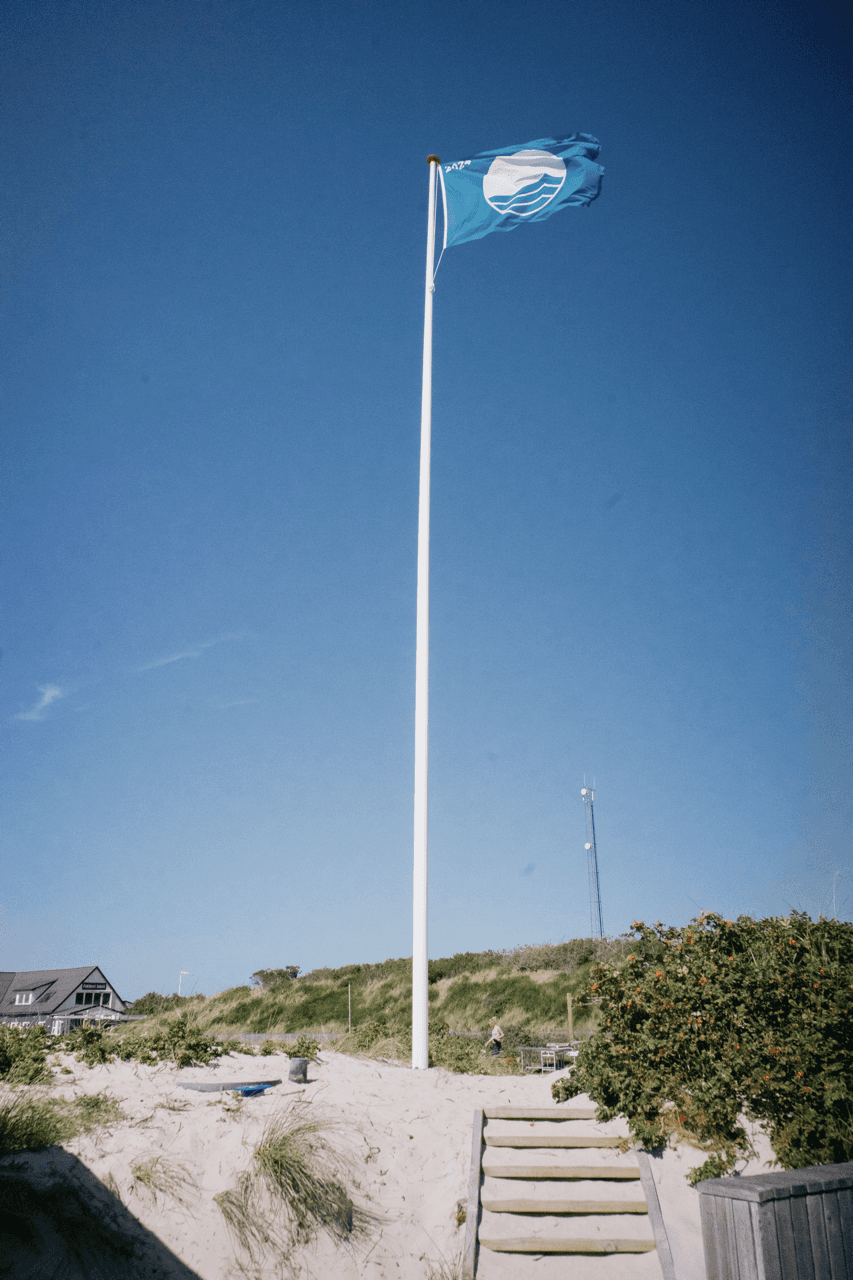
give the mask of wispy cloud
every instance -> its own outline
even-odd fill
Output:
[[[204,642],[197,643],[191,647],[147,663],[139,668],[140,672],[156,669],[188,658],[200,658],[206,650],[224,642],[241,638],[240,635],[233,635],[229,634]]]
[[[58,686],[39,686],[41,697],[34,707],[19,714],[14,718],[25,721],[39,721],[44,719],[47,710],[53,702],[67,694]]]

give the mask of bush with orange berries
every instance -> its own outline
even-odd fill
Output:
[[[704,914],[682,929],[634,923],[635,950],[622,962],[593,968],[589,998],[600,1001],[601,1031],[582,1047],[573,1073],[553,1086],[559,1100],[586,1091],[597,1104],[602,1121],[624,1114],[635,1137],[647,1146],[662,1146],[675,1130],[710,1152],[709,1159],[689,1176],[690,1183],[729,1172],[752,1151],[741,1117],[762,1123],[781,1167],[794,1168],[853,1160],[853,924],[795,913],[785,918],[724,920],[720,915]]]

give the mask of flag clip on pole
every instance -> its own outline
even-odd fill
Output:
[[[412,1069],[428,1068],[428,687],[429,643],[429,544],[430,496],[432,335],[436,208],[436,177],[440,158],[434,155],[427,158],[430,167],[425,292],[419,498],[417,577],[414,819],[412,1023]]]

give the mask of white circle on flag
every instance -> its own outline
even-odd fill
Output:
[[[566,167],[562,158],[546,151],[538,150],[522,150],[513,154],[496,157],[483,179],[483,194],[489,205],[501,214],[511,213],[521,217],[530,216],[543,208],[555,198],[565,181]]]

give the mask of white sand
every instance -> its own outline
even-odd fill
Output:
[[[314,1280],[426,1280],[432,1263],[458,1264],[465,1230],[456,1223],[457,1203],[467,1198],[473,1111],[485,1105],[551,1106],[550,1086],[556,1076],[503,1077],[458,1075],[438,1069],[415,1073],[403,1065],[379,1063],[323,1051],[317,1064],[309,1064],[308,1085],[289,1084],[287,1056],[229,1056],[206,1068],[143,1067],[133,1062],[89,1068],[64,1055],[61,1062],[73,1068],[73,1076],[58,1075],[54,1092],[68,1097],[105,1092],[116,1099],[128,1118],[99,1133],[81,1137],[66,1145],[98,1179],[116,1183],[122,1200],[132,1214],[202,1280],[223,1280],[240,1275],[241,1256],[229,1234],[213,1196],[232,1187],[249,1162],[269,1117],[299,1098],[337,1121],[328,1138],[352,1163],[351,1195],[365,1225],[363,1234],[341,1246],[322,1233],[315,1243],[293,1255],[293,1275]],[[678,1280],[704,1280],[697,1193],[688,1187],[683,1174],[705,1157],[688,1148],[653,1161]],[[478,1277],[487,1280],[531,1274],[540,1280],[660,1278],[656,1253],[619,1258],[545,1257],[538,1261],[481,1250]],[[178,1194],[154,1196],[134,1179],[132,1165],[158,1156],[193,1179]],[[180,1081],[245,1081],[277,1078],[284,1083],[236,1108],[233,1095],[180,1089]],[[624,1121],[601,1126],[590,1121],[590,1131],[628,1133]],[[27,1270],[23,1258],[12,1274],[18,1280],[43,1273]],[[166,1267],[156,1275],[188,1273]],[[277,1275],[271,1263],[260,1274]]]

